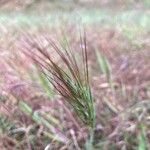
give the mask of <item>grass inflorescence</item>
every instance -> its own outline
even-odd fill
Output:
[[[62,96],[64,100],[68,102],[73,108],[78,117],[82,120],[82,122],[90,127],[94,128],[95,117],[94,102],[92,97],[90,85],[89,80],[88,61],[87,50],[86,35],[82,38],[81,36],[80,40],[82,47],[82,63],[79,64],[73,52],[69,47],[70,46],[64,47],[63,45],[60,49],[51,39],[50,44],[51,48],[53,48],[63,63],[64,64],[59,64],[53,60],[52,56],[50,54],[47,49],[42,49],[36,45],[32,44],[32,48],[36,49],[38,51],[25,51],[25,54],[31,57],[35,64],[39,70],[44,76],[53,86],[57,92],[58,93]],[[63,67],[60,65],[64,65]]]

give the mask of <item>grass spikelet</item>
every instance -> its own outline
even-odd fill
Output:
[[[70,46],[64,47],[62,45],[60,49],[53,41],[49,41],[51,47],[57,54],[60,58],[62,62],[62,64],[61,65],[56,62],[51,58],[55,56],[50,56],[50,54],[47,49],[41,49],[39,46],[31,44],[32,48],[38,51],[31,51],[33,50],[25,51],[24,52],[27,56],[31,57],[33,61],[34,61],[40,72],[42,72],[47,79],[53,86],[58,93],[62,96],[64,100],[70,104],[73,108],[78,117],[82,120],[82,122],[92,128],[94,128],[95,116],[94,105],[89,82],[88,63],[87,49],[86,36],[80,38],[81,44],[85,46],[83,47],[82,48],[82,63],[83,68],[78,64],[73,52],[69,47]]]

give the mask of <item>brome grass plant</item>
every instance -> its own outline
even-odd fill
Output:
[[[95,122],[95,114],[94,101],[91,93],[91,89],[89,81],[89,74],[88,61],[87,50],[86,35],[83,37],[80,36],[80,43],[82,46],[81,51],[82,55],[80,65],[77,61],[77,57],[76,59],[75,55],[69,46],[68,42],[65,40],[67,44],[66,45],[68,46],[63,46],[62,44],[60,49],[52,40],[49,41],[50,45],[51,48],[56,52],[60,59],[62,63],[60,64],[53,60],[54,56],[49,54],[51,53],[46,48],[44,49],[40,48],[37,44],[30,43],[31,46],[34,51],[30,49],[24,51],[25,55],[29,56],[32,59],[39,70],[43,75],[53,86],[57,93],[63,97],[63,100],[70,104],[76,114],[80,119],[84,125],[88,126],[90,131],[90,139],[87,141],[86,146],[88,143],[88,150],[92,145],[94,132]]]

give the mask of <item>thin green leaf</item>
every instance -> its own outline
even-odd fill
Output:
[[[110,80],[111,71],[110,70],[110,65],[108,61],[105,56],[100,53],[96,48],[95,51],[97,58],[98,63],[100,67],[101,72],[105,75],[108,80]]]
[[[146,144],[147,146],[146,142],[145,129],[143,125],[141,127],[141,131],[139,135],[139,143],[138,150],[147,150],[147,148]]]

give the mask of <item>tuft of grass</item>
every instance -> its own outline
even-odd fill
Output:
[[[46,49],[42,49],[36,45],[31,44],[33,45],[31,46],[38,51],[34,52],[30,50],[31,51],[24,51],[24,53],[32,58],[32,59],[46,79],[50,82],[58,93],[59,94],[63,97],[65,101],[69,103],[73,108],[78,117],[82,120],[82,122],[89,126],[93,128],[93,124],[95,119],[95,115],[94,104],[91,92],[91,90],[89,82],[88,61],[87,54],[87,48],[86,37],[82,38],[81,39],[81,44],[85,46],[83,47],[82,48],[82,58],[83,71],[81,71],[81,67],[80,66],[77,62],[75,57],[74,54],[71,49],[68,49],[63,47],[63,52],[62,50],[62,46],[60,49],[53,41],[49,41],[51,46],[57,53],[61,60],[62,60],[64,67],[61,66],[52,59],[53,56],[50,56],[50,54]]]
[[[95,114],[94,101],[91,93],[91,89],[89,81],[89,76],[88,61],[87,50],[86,35],[83,37],[80,36],[80,41],[82,46],[81,50],[82,54],[82,60],[80,64],[79,65],[76,58],[71,48],[70,48],[68,43],[66,44],[61,45],[60,49],[53,41],[49,41],[51,46],[56,52],[63,64],[59,64],[53,60],[53,56],[51,56],[47,49],[42,49],[35,44],[35,45],[31,44],[32,48],[33,46],[34,51],[24,51],[24,53],[32,59],[38,68],[38,69],[43,75],[42,77],[46,78],[53,86],[57,93],[62,96],[65,101],[71,105],[73,109],[76,114],[85,125],[89,127],[90,135],[88,140],[86,142],[86,149],[91,150],[92,150],[93,141],[94,137],[95,119]],[[67,42],[66,39],[65,42]],[[35,51],[36,48],[37,51]]]

